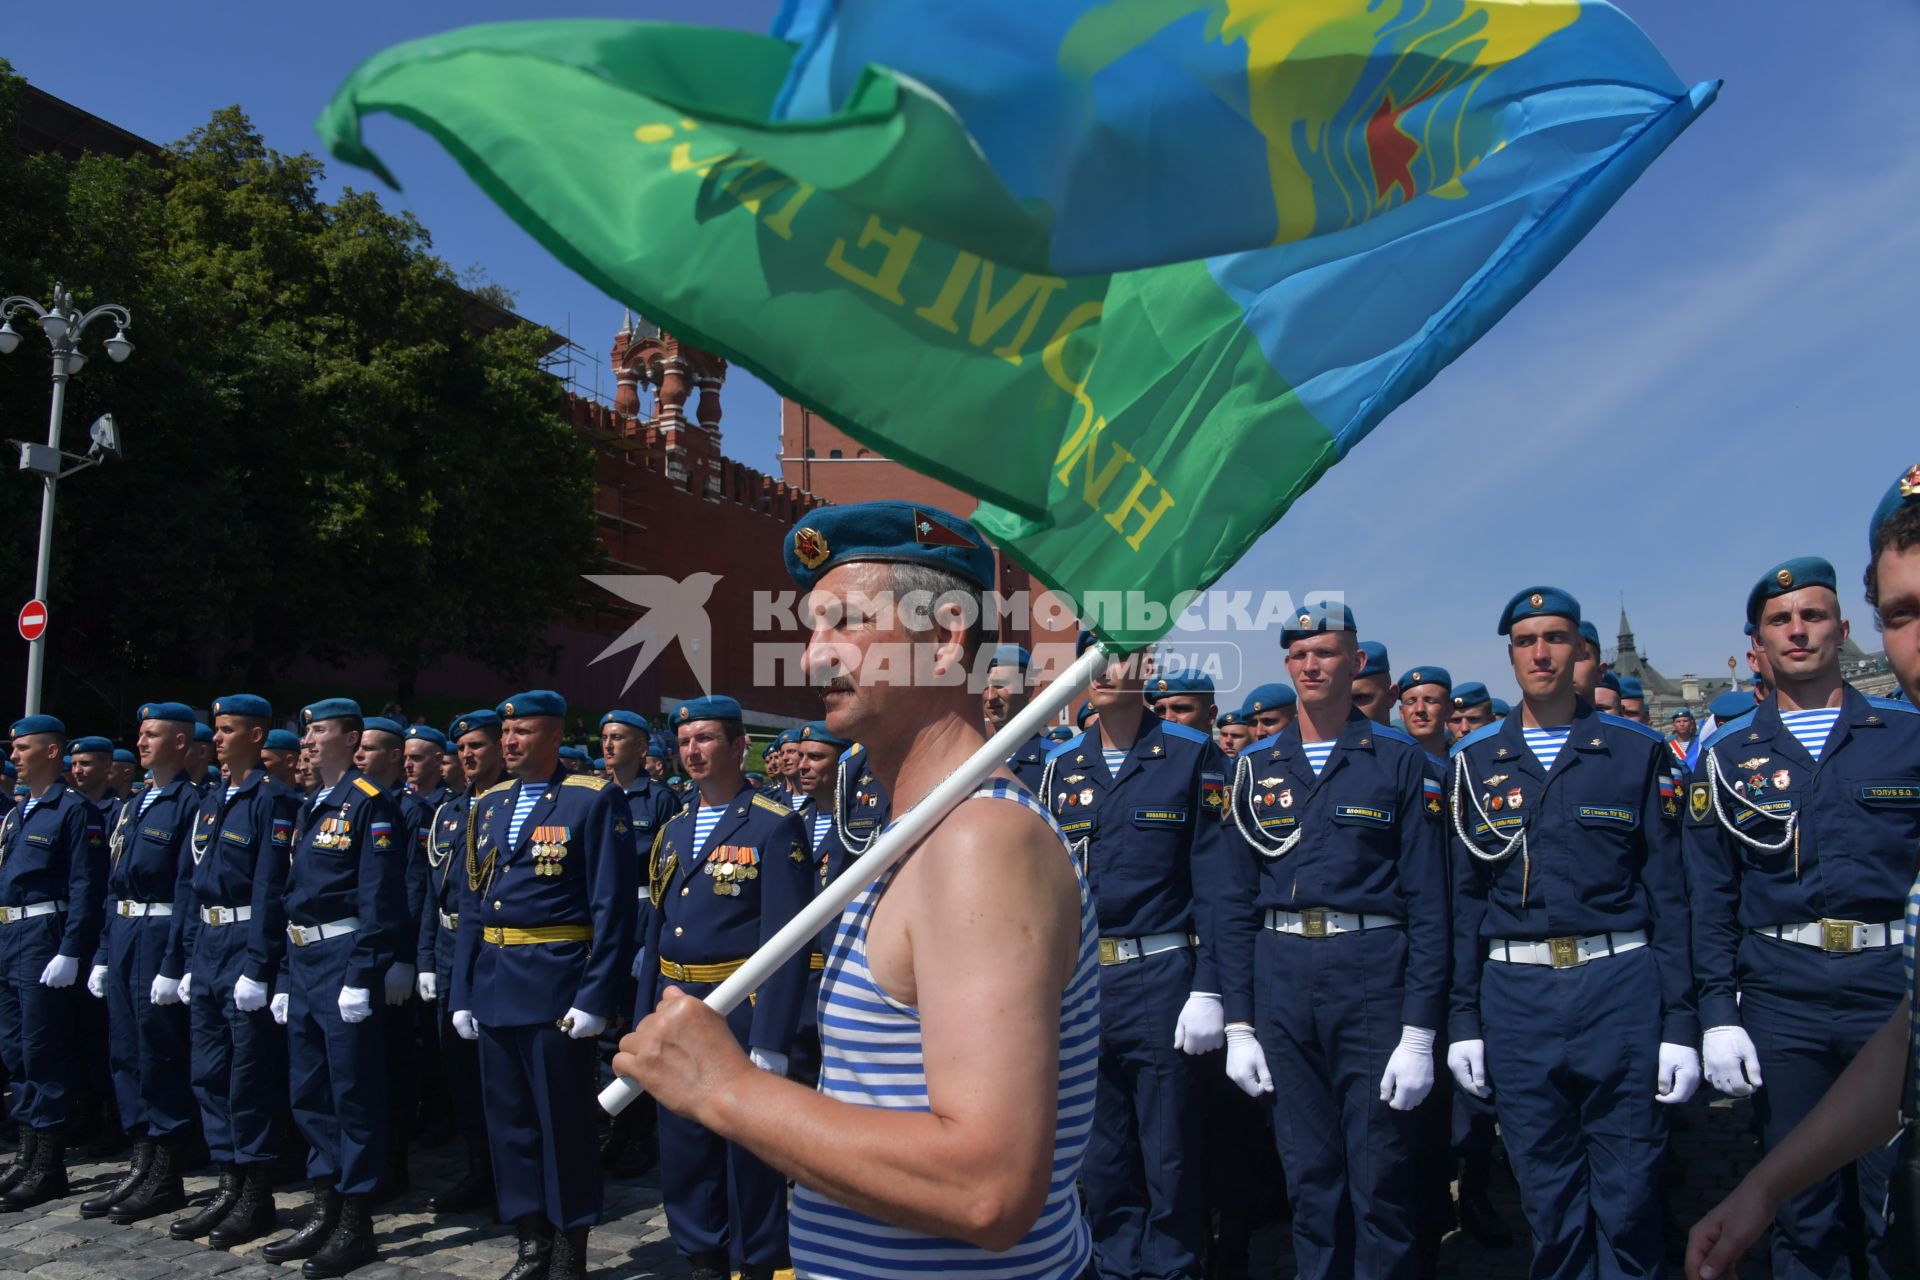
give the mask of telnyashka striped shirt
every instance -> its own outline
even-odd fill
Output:
[[[1327,739],[1316,741],[1303,741],[1302,747],[1314,776],[1318,778],[1323,771],[1337,743],[1337,739]]]
[[[795,1186],[790,1222],[790,1246],[797,1275],[812,1280],[888,1280],[916,1276],[964,1276],[972,1280],[1072,1280],[1084,1271],[1092,1254],[1090,1232],[1080,1210],[1076,1187],[1092,1124],[1099,1048],[1097,930],[1091,898],[1081,877],[1080,958],[1060,1004],[1059,1089],[1051,1179],[1044,1208],[1033,1226],[1018,1244],[1000,1253],[886,1224],[834,1202],[803,1185]],[[866,963],[867,928],[874,907],[891,879],[891,870],[867,886],[843,914],[827,962],[820,993],[821,1093],[855,1105],[924,1112],[929,1109],[918,1011],[893,1000],[876,983]],[[996,779],[973,793],[965,803],[984,798],[1020,803],[1045,819],[1067,854],[1066,843],[1048,811],[1017,783]]]
[[[1551,728],[1523,728],[1524,740],[1543,769],[1551,772],[1562,748],[1570,738],[1570,725]]]
[[[1821,708],[1810,710],[1780,712],[1780,718],[1784,726],[1790,731],[1816,762],[1821,759],[1825,745],[1839,716],[1840,708]]]

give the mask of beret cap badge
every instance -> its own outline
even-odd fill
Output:
[[[827,560],[830,554],[830,549],[826,540],[818,531],[808,527],[797,531],[794,538],[794,554],[803,566],[809,569],[816,569]]]

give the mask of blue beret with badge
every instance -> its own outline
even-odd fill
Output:
[[[492,710],[479,709],[465,713],[450,723],[447,735],[450,740],[456,742],[467,734],[478,730],[491,729],[498,730],[502,723],[500,716]]]
[[[301,726],[308,726],[324,720],[347,718],[359,719],[363,714],[358,703],[350,698],[336,697],[321,700],[302,708],[300,715]]]
[[[1220,713],[1216,718],[1215,723],[1217,727],[1241,726],[1247,723],[1246,719],[1239,711],[1231,710]]]
[[[1325,601],[1298,609],[1290,618],[1288,625],[1282,630],[1280,644],[1282,649],[1289,649],[1292,644],[1311,636],[1328,632],[1353,632],[1357,630],[1352,610],[1343,602],[1336,604]]]
[[[397,721],[391,718],[382,716],[367,717],[363,722],[363,729],[367,731],[385,733],[398,738],[404,738],[405,732],[404,727]]]
[[[819,720],[806,723],[798,732],[799,742],[818,742],[843,751],[852,745],[851,741],[833,734],[824,720]]]
[[[1508,636],[1516,622],[1540,616],[1555,616],[1565,618],[1578,627],[1582,619],[1579,604],[1571,594],[1559,588],[1548,586],[1536,586],[1523,589],[1510,599],[1501,615],[1496,634]]]
[[[1746,619],[1750,626],[1757,625],[1765,603],[1787,593],[1811,587],[1824,587],[1837,592],[1835,570],[1829,562],[1819,557],[1798,557],[1783,562],[1771,569],[1755,583],[1747,598]]]
[[[1489,690],[1482,682],[1467,682],[1452,687],[1451,705],[1457,709],[1466,709],[1491,703],[1492,699]]]
[[[265,698],[255,695],[243,693],[223,696],[214,700],[211,709],[213,716],[228,715],[271,720],[272,716],[271,706]]]
[[[1623,675],[1619,677],[1618,686],[1620,695],[1624,699],[1631,699],[1644,700],[1645,695],[1643,685],[1637,677]]]
[[[1753,710],[1757,704],[1753,693],[1749,690],[1730,690],[1715,697],[1709,705],[1709,712],[1717,722],[1724,723],[1732,720]]]
[[[1380,641],[1360,641],[1358,649],[1368,656],[1366,662],[1355,678],[1377,675],[1382,676],[1390,676],[1390,664],[1387,648]]]
[[[1031,665],[1031,655],[1027,649],[1017,644],[1004,644],[996,647],[989,666],[1012,666],[1024,671]]]
[[[113,748],[111,740],[103,736],[95,735],[88,735],[72,740],[68,747],[68,751],[73,754],[104,753],[111,755]]]
[[[1681,706],[1672,712],[1670,720],[1678,720],[1684,718],[1690,719],[1694,718],[1693,712],[1687,706]]]
[[[1882,527],[1900,508],[1920,504],[1920,464],[1915,464],[1900,474],[1889,487],[1872,514],[1869,524],[1869,555],[1877,554]]]
[[[193,740],[197,743],[212,743],[214,739],[214,732],[212,726],[200,721],[196,721],[193,726]]]
[[[566,700],[553,690],[528,690],[502,702],[495,709],[502,720],[532,717],[565,717],[567,708]]]
[[[822,507],[808,514],[786,537],[783,554],[789,575],[803,591],[809,591],[832,567],[851,562],[915,563],[950,572],[985,590],[995,585],[994,550],[968,521],[936,508],[898,501],[877,501],[850,505]]]
[[[1505,700],[1497,698],[1489,698],[1489,705],[1496,719],[1503,719],[1511,714],[1511,707]]]
[[[776,748],[794,744],[799,741],[799,730],[790,728],[780,732],[775,738],[773,744]]]
[[[290,751],[298,751],[300,747],[299,738],[289,730],[281,729],[273,729],[266,734],[263,746],[267,750]]]
[[[1086,700],[1081,705],[1076,714],[1076,724],[1084,728],[1087,721],[1096,714],[1095,710],[1090,701]]]
[[[132,764],[137,763],[136,756],[131,750],[124,748],[115,748],[112,753],[113,761],[118,764]]]
[[[143,703],[137,710],[136,717],[139,721],[154,720],[169,721],[190,725],[196,722],[198,716],[183,702],[163,702]]]
[[[1579,624],[1579,631],[1582,636],[1593,648],[1596,656],[1602,652],[1600,639],[1597,627],[1592,621],[1583,619]]]
[[[613,709],[600,716],[598,727],[603,729],[612,723],[633,729],[644,735],[651,733],[651,727],[642,715],[629,709]]]
[[[1443,667],[1427,665],[1414,667],[1403,673],[1398,684],[1403,695],[1413,688],[1426,684],[1436,685],[1450,692],[1452,688],[1452,679],[1449,672]]]
[[[1071,740],[1074,736],[1074,730],[1065,725],[1056,725],[1049,728],[1045,735],[1050,740],[1063,742]]]
[[[1297,704],[1297,694],[1291,686],[1281,681],[1258,686],[1252,691],[1240,709],[1240,715],[1249,719],[1258,712],[1292,708]]]
[[[407,741],[426,741],[441,751],[446,751],[449,745],[446,735],[440,731],[424,724],[412,724],[407,726],[404,735]]]
[[[733,698],[721,695],[709,695],[682,703],[672,714],[672,724],[679,726],[698,721],[713,720],[740,720],[744,717],[740,704]]]

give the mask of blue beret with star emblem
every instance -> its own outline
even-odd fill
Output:
[[[397,738],[404,738],[405,732],[404,727],[397,721],[388,717],[375,716],[366,718],[363,722],[364,731],[379,732],[391,735]]]
[[[1361,641],[1357,647],[1368,657],[1366,663],[1358,673],[1356,678],[1376,675],[1383,676],[1390,676],[1390,663],[1386,646],[1378,641]]]
[[[351,718],[360,719],[363,713],[358,703],[350,698],[336,697],[321,700],[303,707],[300,716],[300,723],[305,726],[329,719]]]
[[[1056,725],[1049,728],[1045,735],[1049,740],[1062,742],[1071,740],[1075,735],[1073,728],[1063,725]]]
[[[39,714],[21,718],[12,723],[11,732],[13,737],[37,734],[54,734],[64,738],[65,732],[64,723],[56,717],[48,714]]]
[[[1089,700],[1085,700],[1081,705],[1076,714],[1076,724],[1084,727],[1087,721],[1097,713]]]
[[[262,747],[267,750],[298,751],[300,747],[299,737],[290,731],[283,729],[273,729],[268,732]]]
[[[838,736],[832,733],[823,719],[807,723],[799,731],[798,741],[821,743],[840,750],[844,750],[852,745],[851,741]]]
[[[602,714],[597,725],[601,730],[612,724],[619,725],[633,729],[644,735],[651,733],[651,727],[642,715],[630,709],[615,709]]]
[[[1892,483],[1875,508],[1869,523],[1869,555],[1878,554],[1882,526],[1901,508],[1920,503],[1920,462],[1903,471]]]
[[[1509,635],[1515,623],[1530,618],[1542,616],[1563,617],[1578,627],[1582,619],[1579,603],[1571,594],[1559,588],[1548,586],[1533,586],[1516,593],[1507,603],[1500,618],[1496,634],[1503,636]]]
[[[1486,686],[1479,682],[1468,682],[1452,687],[1451,705],[1457,709],[1466,709],[1491,703],[1491,696]]]
[[[407,741],[425,741],[444,753],[449,747],[447,736],[440,731],[424,724],[411,724],[406,727],[404,736]]]
[[[741,706],[736,699],[722,695],[709,695],[682,703],[672,712],[671,721],[676,726],[704,720],[741,720],[743,715]]]
[[[1755,583],[1748,596],[1746,608],[1746,620],[1750,626],[1757,626],[1765,603],[1787,593],[1811,587],[1822,587],[1837,591],[1835,569],[1826,559],[1808,556],[1790,559],[1773,567]]]
[[[566,700],[554,690],[530,690],[503,701],[494,709],[503,720],[532,717],[565,717],[567,708]]]
[[[190,707],[183,703],[167,701],[143,703],[137,710],[136,717],[138,721],[156,720],[176,722],[190,725],[196,722],[197,716]]]
[[[822,576],[840,564],[856,562],[916,563],[952,573],[985,590],[995,585],[994,552],[983,536],[968,521],[934,507],[896,501],[878,501],[841,506],[826,506],[809,513],[785,538],[784,559],[789,574],[802,591],[810,591]]]
[[[1211,698],[1216,694],[1213,681],[1203,673],[1195,671],[1187,671],[1182,673],[1150,677],[1145,681],[1145,696],[1150,703],[1157,703],[1162,697],[1178,694],[1189,694]]]
[[[1215,723],[1216,727],[1226,727],[1243,725],[1247,723],[1245,718],[1238,710],[1230,710],[1220,713],[1216,718]]]
[[[1323,601],[1297,609],[1281,632],[1280,646],[1284,651],[1300,640],[1323,633],[1344,631],[1351,633],[1357,630],[1352,610],[1343,602]]]
[[[111,740],[103,736],[95,735],[87,735],[73,740],[68,747],[68,751],[72,754],[104,753],[110,755],[113,750]]]
[[[449,725],[447,736],[451,741],[456,742],[467,734],[479,730],[489,729],[498,730],[502,725],[501,717],[495,711],[480,709],[467,712],[453,720]]]
[[[271,706],[267,699],[256,695],[242,693],[222,696],[214,700],[211,709],[213,716],[228,715],[270,720],[272,716]]]
[[[1295,707],[1298,695],[1291,686],[1282,682],[1273,682],[1256,687],[1249,695],[1238,714],[1250,720],[1252,716],[1261,712]]]
[[[1450,693],[1453,687],[1451,675],[1445,668],[1431,665],[1413,667],[1403,673],[1399,681],[1399,687],[1403,695],[1413,688],[1426,684],[1431,684],[1439,686]]]

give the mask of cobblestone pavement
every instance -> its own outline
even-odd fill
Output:
[[[117,1162],[71,1165],[74,1193],[66,1199],[25,1213],[0,1214],[0,1280],[169,1280],[173,1277],[223,1277],[227,1280],[283,1280],[298,1275],[298,1264],[275,1265],[258,1257],[261,1241],[227,1253],[166,1237],[169,1215],[125,1227],[79,1217],[79,1202],[117,1179],[124,1165]],[[427,1195],[458,1178],[457,1144],[414,1152],[414,1191],[391,1204],[376,1219],[380,1256],[375,1264],[356,1273],[356,1280],[496,1280],[512,1265],[513,1233],[481,1213],[438,1219],[426,1212]],[[1686,1129],[1677,1133],[1668,1184],[1671,1255],[1677,1269],[1688,1226],[1735,1184],[1756,1157],[1747,1106],[1724,1101],[1685,1108]],[[607,1182],[606,1220],[589,1238],[594,1275],[611,1280],[685,1276],[686,1272],[668,1237],[657,1186],[651,1180]],[[1518,1280],[1526,1274],[1525,1232],[1512,1179],[1502,1164],[1496,1175],[1495,1197],[1522,1243],[1495,1253],[1455,1231],[1443,1245],[1441,1275],[1466,1280]],[[1263,1280],[1294,1276],[1287,1227],[1276,1222],[1255,1236],[1254,1273]],[[287,1227],[296,1224],[308,1201],[304,1190],[283,1188],[278,1198]],[[186,1179],[190,1196],[198,1203],[211,1196],[215,1178],[204,1175]],[[1765,1264],[1750,1257],[1742,1276],[1762,1277]]]

